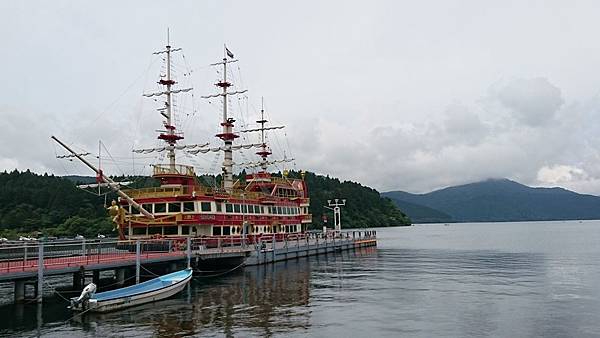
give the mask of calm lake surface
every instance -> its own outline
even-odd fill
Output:
[[[0,305],[0,335],[15,336],[79,337],[87,336],[150,337],[204,336],[367,337],[482,337],[583,337],[600,336],[600,221],[568,222],[494,223],[435,225],[418,225],[413,227],[378,229],[379,247],[295,260],[266,266],[250,267],[219,278],[195,280],[184,292],[172,299],[104,315],[87,314],[68,321],[72,315],[61,298],[46,299],[41,312],[37,305]],[[13,286],[4,283],[0,289],[5,294],[1,301],[7,302],[6,291]]]

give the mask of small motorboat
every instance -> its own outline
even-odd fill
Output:
[[[71,304],[70,309],[77,311],[107,312],[160,300],[170,297],[183,290],[192,277],[192,268],[183,270],[158,277],[139,284],[104,292],[96,293],[96,285],[92,283],[86,286],[79,297],[75,297],[70,299]]]

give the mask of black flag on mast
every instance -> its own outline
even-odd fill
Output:
[[[233,58],[234,58],[234,54],[225,46],[226,53],[228,57]]]

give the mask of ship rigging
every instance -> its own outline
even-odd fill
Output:
[[[258,237],[266,234],[277,237],[305,231],[310,222],[308,190],[302,173],[301,178],[289,178],[286,170],[281,177],[271,175],[268,170],[270,165],[290,162],[294,159],[269,160],[272,153],[265,135],[266,131],[283,129],[285,126],[267,126],[264,103],[261,103],[260,117],[256,122],[259,127],[234,130],[236,120],[228,113],[228,97],[243,94],[248,90],[229,90],[233,85],[227,77],[227,66],[238,61],[225,46],[222,60],[210,66],[222,67],[222,77],[215,85],[220,89],[219,93],[203,96],[204,99],[222,98],[222,117],[220,121],[220,132],[215,135],[223,144],[211,147],[209,143],[183,144],[184,134],[176,127],[173,101],[176,94],[190,92],[192,87],[179,88],[171,73],[172,54],[182,50],[167,43],[166,48],[153,54],[165,56],[165,73],[158,82],[163,89],[142,95],[151,98],[164,97],[164,105],[157,110],[164,119],[157,138],[164,144],[153,148],[133,149],[134,154],[166,154],[169,163],[152,164],[152,177],[159,181],[161,186],[135,189],[120,185],[104,173],[100,167],[96,167],[56,137],[51,137],[70,153],[63,157],[75,157],[95,172],[98,186],[107,186],[119,195],[119,202],[110,208],[121,239],[138,239],[152,237],[176,238],[202,236],[237,238]],[[177,163],[177,152],[198,156],[208,153],[222,153],[221,186],[202,184],[193,166]],[[234,162],[234,151],[257,148],[258,161]],[[260,141],[256,143],[235,143],[237,138],[246,133],[259,133]],[[234,181],[234,166],[259,170]]]

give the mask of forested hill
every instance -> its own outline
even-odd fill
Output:
[[[418,223],[431,222],[476,222],[521,221],[566,220],[591,219],[600,219],[600,197],[576,193],[562,188],[539,188],[529,187],[507,179],[491,179],[485,181],[451,187],[424,194],[413,194],[401,191],[387,192],[382,195],[392,198],[400,208],[410,205],[416,206],[415,210],[408,208],[403,208],[413,221]]]
[[[89,237],[99,233],[111,234],[112,225],[104,209],[104,198],[79,189],[75,186],[76,182],[89,183],[95,179],[83,176],[71,177],[60,177],[46,174],[40,175],[28,171],[22,172],[0,172],[0,237],[14,238],[21,234],[26,235],[34,235],[39,231],[52,236],[72,236],[79,234]],[[342,218],[343,228],[406,225],[411,223],[389,199],[380,197],[377,191],[354,182],[340,182],[339,180],[307,173],[306,178],[310,193],[311,201],[310,211],[313,215],[313,228],[322,227],[321,220],[323,212],[329,212],[330,224],[332,219],[331,212],[323,207],[327,203],[327,199],[340,198],[347,198],[347,206],[342,208]],[[156,185],[155,181],[147,177],[122,177],[118,180],[135,180],[138,186],[147,186]],[[115,197],[109,194],[108,201]],[[300,175],[296,171],[290,175]]]
[[[49,235],[60,236],[72,236],[79,234],[95,237],[97,233],[106,233],[112,231],[112,225],[103,207],[104,199],[77,188],[71,180],[46,174],[38,175],[29,171],[22,172],[15,171],[0,173],[0,236],[14,238],[19,234],[34,235],[39,230]]]

